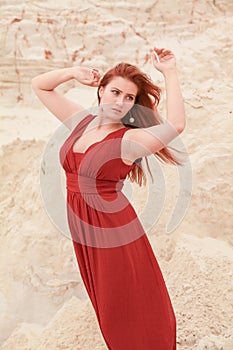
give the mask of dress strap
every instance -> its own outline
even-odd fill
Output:
[[[82,131],[82,133],[83,133],[89,124],[96,116],[97,115],[89,114],[81,120],[75,127],[72,132],[72,133],[76,133],[78,131]]]

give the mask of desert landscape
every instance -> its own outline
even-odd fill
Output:
[[[46,146],[60,126],[60,122],[44,108],[31,89],[31,79],[38,74],[53,69],[78,65],[97,68],[104,72],[118,62],[126,61],[137,65],[152,77],[162,89],[163,93],[159,112],[164,115],[164,89],[162,76],[153,69],[150,59],[150,51],[154,45],[169,48],[175,52],[187,117],[187,126],[180,139],[188,152],[188,166],[181,177],[175,167],[156,163],[150,159],[156,184],[141,188],[133,186],[132,202],[138,212],[143,213],[143,223],[148,229],[148,236],[160,265],[170,294],[177,318],[177,350],[233,350],[233,261],[232,210],[233,206],[232,169],[233,128],[232,117],[233,106],[232,101],[233,75],[232,71],[233,3],[227,0],[159,1],[84,1],[37,1],[1,0],[1,63],[0,67],[1,83],[0,91],[1,105],[1,169],[0,302],[0,350],[74,350],[107,349],[99,330],[97,321],[80,276],[71,241],[54,225],[45,207],[41,193],[41,164]],[[96,105],[96,89],[82,86],[73,81],[60,88],[69,97],[89,108]],[[155,205],[159,205],[160,192],[158,169],[164,181],[163,193],[164,197],[160,212],[145,201],[150,191],[154,191]],[[168,234],[168,224],[176,206],[180,220]],[[184,207],[177,207],[177,199],[182,193]]]

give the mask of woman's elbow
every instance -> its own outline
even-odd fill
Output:
[[[37,77],[33,77],[35,78],[32,78],[31,83],[32,88],[34,91],[38,89],[38,86]]]
[[[184,131],[186,124],[182,124],[178,126],[177,125],[176,129],[178,133],[179,134],[180,134]]]
[[[176,129],[179,134],[181,134],[184,130],[186,126],[186,121],[185,116],[182,122],[177,124]]]

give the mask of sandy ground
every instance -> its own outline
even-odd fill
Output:
[[[163,83],[159,73],[154,72],[148,59],[148,52],[153,45],[170,47],[176,53],[187,116],[187,127],[181,138],[188,151],[192,177],[184,184],[175,168],[160,165],[159,169],[165,182],[165,197],[162,208],[147,233],[163,272],[177,316],[177,345],[179,350],[233,350],[233,337],[232,318],[233,310],[232,167],[232,72],[231,61],[233,8],[229,1],[167,1],[119,2],[114,8],[114,2],[104,1],[96,4],[92,1],[85,2],[68,0],[64,9],[64,1],[57,1],[55,5],[52,1],[14,1],[1,1],[1,85],[0,89],[1,103],[1,164],[0,307],[0,350],[106,349],[93,311],[82,283],[70,240],[55,227],[47,215],[41,195],[40,180],[40,171],[43,154],[46,145],[60,124],[39,102],[31,91],[30,82],[32,77],[41,72],[60,67],[82,65],[98,67],[103,71],[122,60],[136,64],[147,72],[163,89]],[[61,89],[71,98],[80,101],[88,108],[95,103],[95,90],[71,82]],[[149,190],[133,187],[133,203],[138,211],[145,213],[144,224],[155,215],[155,207],[144,202]],[[181,190],[188,210],[177,227],[169,234],[165,233]],[[155,192],[155,198],[159,198],[161,189],[155,186],[148,189]],[[164,97],[161,102],[161,113],[164,113]],[[155,180],[157,166],[152,162]]]

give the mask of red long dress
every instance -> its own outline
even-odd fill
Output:
[[[74,248],[82,278],[96,314],[100,328],[108,349],[115,350],[176,350],[176,320],[164,280],[151,246],[140,222],[132,206],[121,190],[125,178],[135,164],[129,166],[121,161],[121,140],[127,127],[112,132],[100,141],[93,144],[83,153],[73,152],[73,144],[82,134],[89,123],[96,116],[88,115],[76,127],[60,149],[60,161],[66,173],[67,201],[67,216]]]

